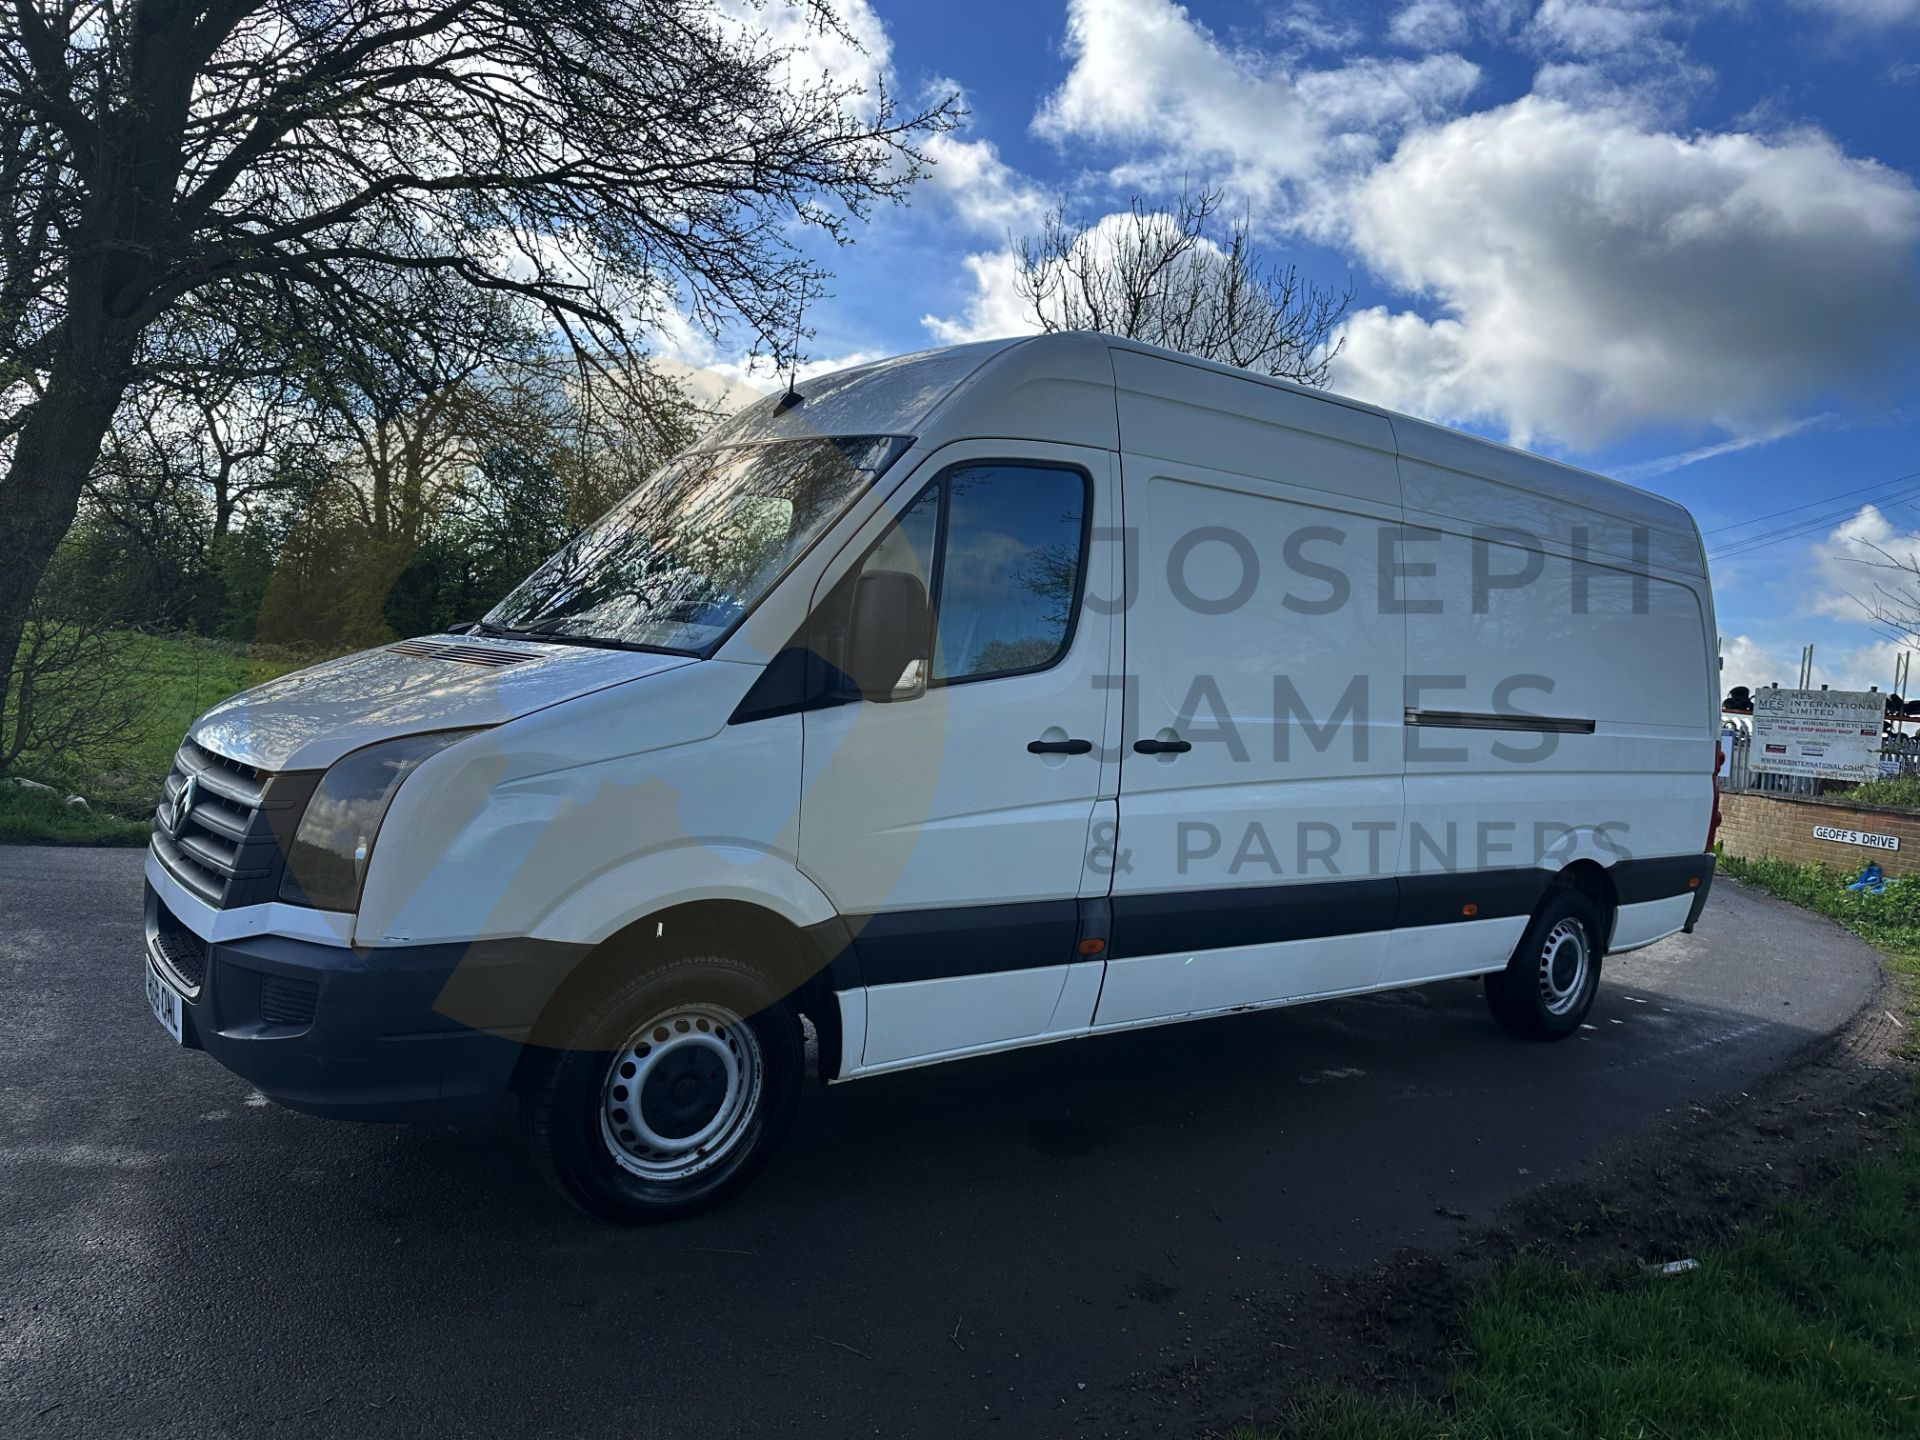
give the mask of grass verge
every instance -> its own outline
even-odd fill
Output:
[[[0,843],[87,844],[129,843],[130,823],[143,834],[163,778],[188,725],[216,702],[308,662],[292,655],[259,655],[195,637],[126,631],[114,636],[114,668],[139,699],[138,720],[131,734],[98,749],[34,756],[19,763],[14,773],[53,785],[62,792],[49,807],[46,796],[0,782]],[[93,817],[60,803],[69,792],[84,795],[93,807]]]
[[[141,725],[119,755],[73,757],[82,775],[111,776],[116,765],[145,783],[149,776],[155,788],[165,773],[188,726],[214,704],[308,662],[287,655],[255,656],[244,649],[190,636],[126,632],[116,637],[118,660],[144,696]]]
[[[148,824],[96,809],[83,810],[66,805],[63,795],[25,789],[0,779],[0,844],[109,845],[144,845],[151,830]]]
[[[1345,1391],[1321,1390],[1292,1410],[1277,1434],[1321,1440],[1474,1440],[1482,1437],[1773,1437],[1795,1440],[1920,1435],[1920,1099],[1920,1093],[1888,1142],[1866,1158],[1844,1162],[1824,1187],[1781,1203],[1731,1243],[1700,1249],[1697,1269],[1670,1277],[1623,1265],[1581,1270],[1525,1257],[1501,1269],[1469,1300],[1444,1402],[1382,1400]],[[1824,868],[1725,858],[1721,873],[1838,920],[1887,953],[1891,969],[1920,976],[1920,878],[1875,897],[1847,893],[1847,876]],[[1248,1430],[1242,1440],[1277,1433]]]

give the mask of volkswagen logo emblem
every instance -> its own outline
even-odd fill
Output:
[[[174,801],[171,812],[170,821],[166,828],[171,835],[178,836],[190,814],[197,795],[198,779],[197,774],[189,774]]]

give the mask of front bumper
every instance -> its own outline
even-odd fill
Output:
[[[400,946],[368,951],[269,934],[205,943],[184,930],[149,883],[146,894],[147,957],[184,996],[184,1044],[204,1051],[273,1101],[293,1109],[337,1118],[382,1121],[455,1120],[486,1110],[504,1096],[533,1022],[578,957],[577,948],[534,942]]]

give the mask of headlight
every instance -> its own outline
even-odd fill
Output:
[[[278,895],[284,902],[349,913],[357,909],[370,855],[381,824],[401,784],[422,762],[476,731],[469,729],[418,735],[369,746],[346,755],[325,772],[303,814],[287,855],[287,864]]]

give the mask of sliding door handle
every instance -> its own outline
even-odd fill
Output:
[[[1135,742],[1133,748],[1136,753],[1146,755],[1169,754],[1182,754],[1190,752],[1192,748],[1191,742],[1183,740],[1170,740],[1142,739]]]
[[[1089,740],[1082,738],[1072,738],[1063,740],[1035,740],[1028,742],[1026,749],[1032,754],[1050,754],[1083,755],[1091,752],[1094,744]]]

